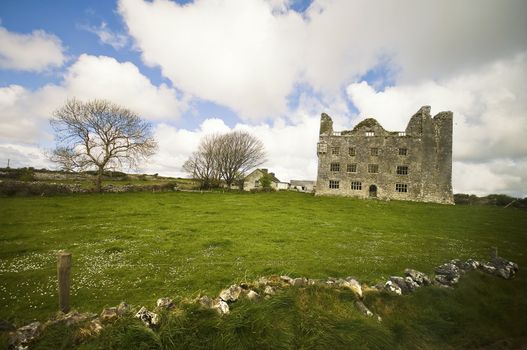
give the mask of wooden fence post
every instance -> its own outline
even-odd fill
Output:
[[[70,273],[71,269],[72,257],[71,253],[61,252],[58,256],[58,262],[57,266],[58,280],[59,310],[65,313],[69,312],[70,307],[69,303],[70,289]]]
[[[496,247],[492,247],[491,250],[491,257],[492,259],[496,259],[498,256],[498,248]]]

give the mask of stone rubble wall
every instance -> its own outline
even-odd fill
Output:
[[[486,262],[469,259],[463,262],[457,259],[443,264],[435,268],[435,275],[432,279],[424,273],[413,269],[405,269],[404,277],[392,276],[385,282],[379,283],[374,286],[369,286],[350,276],[345,278],[310,279],[303,277],[293,278],[289,276],[276,276],[262,277],[255,281],[232,285],[221,291],[217,297],[211,298],[205,295],[189,301],[184,302],[197,304],[203,308],[216,310],[220,316],[229,315],[231,307],[235,307],[237,301],[243,298],[256,302],[263,299],[269,299],[288,288],[304,288],[308,286],[316,286],[331,288],[349,289],[355,294],[356,298],[354,302],[357,310],[367,317],[374,317],[381,323],[383,318],[371,311],[365,303],[365,294],[376,292],[385,292],[397,295],[409,294],[422,287],[435,286],[443,288],[453,288],[465,273],[472,270],[476,270],[506,279],[513,279],[519,270],[517,264],[501,257],[495,256],[490,261]],[[34,322],[19,328],[11,327],[9,349],[25,350],[41,336],[48,326],[60,323],[67,325],[83,324],[80,333],[85,339],[96,336],[108,324],[127,314],[132,314],[143,322],[145,326],[155,329],[159,326],[160,320],[159,311],[177,309],[176,304],[168,296],[157,299],[156,306],[152,312],[142,305],[135,314],[132,307],[123,301],[116,307],[105,308],[99,315],[88,313],[79,313],[75,311],[66,314],[60,313],[55,318],[44,323]]]

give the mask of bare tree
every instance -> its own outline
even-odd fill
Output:
[[[141,119],[135,114],[129,110],[104,100],[95,100],[84,103],[75,99],[71,99],[53,113],[50,123],[55,133],[57,145],[50,155],[50,159],[59,164],[63,169],[71,171],[93,169],[97,170],[96,190],[100,192],[103,172],[108,168],[136,167],[140,161],[146,159],[155,153],[157,149],[157,142],[153,139],[151,124]]]
[[[218,161],[220,175],[229,188],[233,183],[243,177],[250,170],[260,165],[265,162],[265,152],[263,144],[259,139],[248,133],[243,131],[233,131],[226,134],[222,135],[219,142]]]
[[[218,141],[220,137],[219,135],[213,134],[204,137],[201,141],[197,151],[192,154],[188,160],[184,163],[183,168],[185,171],[192,175],[193,178],[201,180],[201,188],[210,188],[218,186],[220,181],[220,176],[217,163],[218,155]]]
[[[261,164],[265,161],[265,153],[263,143],[258,139],[247,132],[239,131],[235,131],[220,135],[211,135],[207,136],[201,141],[197,151],[193,153],[183,166],[184,170],[202,182],[202,186],[207,187],[213,187],[219,185],[219,180],[223,179],[229,188],[235,181],[243,179],[247,171]]]

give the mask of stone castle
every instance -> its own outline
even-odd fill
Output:
[[[316,189],[316,195],[336,195],[366,198],[392,199],[453,204],[451,177],[452,171],[452,144],[453,116],[452,112],[441,112],[431,118],[429,106],[424,106],[416,114],[411,117],[405,131],[395,132],[387,131],[373,118],[365,119],[350,130],[334,132],[332,118],[323,112],[321,116],[319,139],[317,150],[318,158],[318,171]]]

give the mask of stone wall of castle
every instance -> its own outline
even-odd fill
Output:
[[[333,131],[332,119],[326,114],[322,114],[321,118],[319,142],[317,147],[318,161],[318,170],[316,195],[337,195],[364,198],[394,199],[453,204],[451,179],[452,167],[452,112],[442,112],[431,118],[429,106],[425,106],[412,116],[404,133],[386,131],[374,118],[367,119],[356,125],[353,130],[337,132]]]

